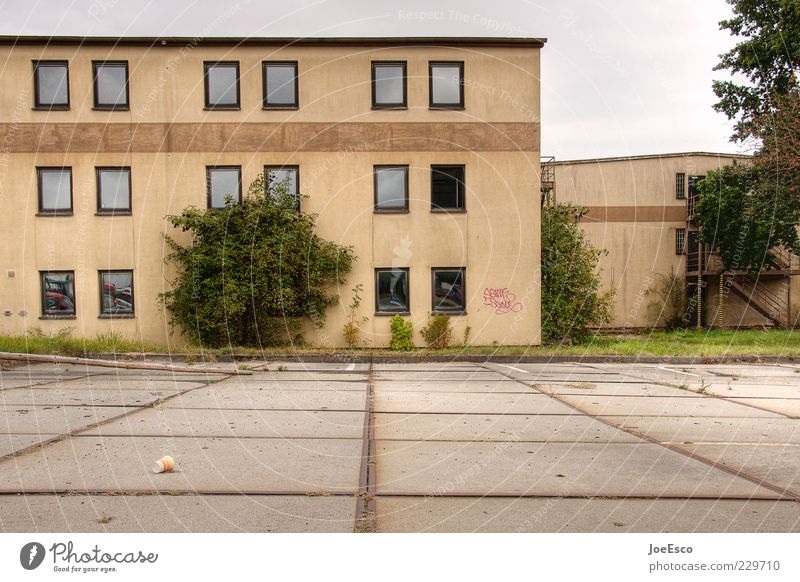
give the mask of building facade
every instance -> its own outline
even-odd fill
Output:
[[[204,208],[233,203],[262,171],[304,196],[301,209],[318,214],[318,233],[324,238],[353,247],[357,260],[322,328],[307,327],[304,340],[318,346],[341,346],[345,313],[354,285],[363,284],[363,336],[370,346],[388,345],[390,316],[401,312],[419,329],[433,313],[451,313],[456,339],[470,326],[471,343],[508,345],[539,343],[540,107],[539,55],[543,39],[330,39],[0,38],[0,250],[0,333],[18,335],[36,328],[49,335],[65,329],[82,338],[113,331],[124,337],[160,343],[183,343],[181,333],[173,332],[157,296],[169,288],[173,272],[166,260],[165,233],[189,243],[187,236],[172,232],[164,218],[189,206]]]
[[[688,325],[738,327],[788,325],[795,319],[792,299],[800,290],[796,274],[800,273],[799,257],[780,251],[785,263],[779,268],[765,271],[756,279],[743,272],[720,274],[720,261],[711,247],[698,244],[696,225],[691,221],[696,193],[696,185],[708,172],[734,162],[747,163],[747,156],[700,152],[554,162],[552,166],[552,197],[561,202],[573,202],[589,208],[581,224],[591,244],[608,251],[599,261],[604,288],[616,291],[611,328],[646,328],[654,324],[661,307],[657,291],[671,272],[682,278],[689,302],[685,316]]]

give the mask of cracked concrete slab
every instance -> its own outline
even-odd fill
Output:
[[[43,433],[41,434],[0,434],[0,457],[25,449],[32,446],[59,436],[60,435]]]
[[[532,392],[528,394],[510,394],[494,393],[490,394],[446,393],[434,393],[395,392],[377,391],[374,397],[374,412],[461,413],[502,414],[577,414],[569,407],[554,400],[550,397]]]
[[[562,395],[561,399],[575,406],[585,413],[601,416],[607,415],[634,416],[652,415],[657,416],[680,416],[695,417],[699,416],[714,417],[776,417],[776,413],[739,405],[735,403],[716,398],[687,398],[655,397],[644,398],[623,396],[610,398],[591,395]]]
[[[204,496],[190,495],[172,496],[168,495],[152,496],[25,495],[21,496],[0,496],[0,532],[37,532],[178,533],[226,533],[249,532],[258,533],[277,532],[294,533],[317,532],[343,533],[352,532],[356,502],[355,497],[339,496],[254,496],[224,495]]]
[[[573,442],[641,442],[638,438],[587,417],[571,415],[559,416],[516,415],[510,416],[501,415],[417,414],[379,414],[374,414],[375,438],[380,441],[389,439],[404,440],[480,441],[504,442],[510,441]]]
[[[338,391],[328,390],[318,391],[304,390],[300,391],[252,390],[240,390],[236,389],[222,390],[212,387],[198,389],[170,400],[161,406],[168,408],[230,408],[251,409],[324,410],[344,410],[359,411],[365,409],[366,387],[361,391]]]
[[[617,417],[600,417],[605,420],[621,427],[663,442],[712,443],[783,443],[800,444],[800,421],[786,418],[705,418],[667,417],[644,417],[630,416],[621,419]]]
[[[125,413],[132,409],[123,407],[71,406],[52,405],[48,406],[14,405],[16,406],[0,406],[0,433],[33,433],[37,432],[59,434],[65,434],[94,424]]]
[[[651,532],[714,533],[800,532],[800,504],[786,501],[693,500],[662,500],[630,499],[624,500],[557,498],[529,499],[505,499],[413,498],[387,497],[377,499],[377,523],[381,532],[474,532],[541,533],[647,533]]]
[[[321,440],[146,437],[86,437],[70,438],[13,459],[0,462],[0,491],[50,491],[69,490],[82,491],[103,490],[124,491],[135,490],[182,491],[211,490],[235,493],[241,491],[334,492],[357,492],[362,448],[361,440]],[[152,474],[151,465],[166,453],[174,457],[176,465],[175,473]]]
[[[221,436],[235,438],[267,437],[274,438],[325,438],[362,439],[364,420],[364,412],[286,411],[238,410],[223,409],[215,410],[160,408],[146,410],[82,433],[82,435],[127,436],[183,436],[206,437]]]
[[[511,443],[379,442],[377,448],[377,493],[386,495],[409,492],[430,495],[498,493],[511,494],[534,493],[554,496],[581,495],[604,497],[677,495],[682,496],[755,496],[779,497],[776,493],[655,444]]]
[[[50,388],[22,388],[8,390],[0,393],[0,405],[15,406],[23,405],[30,406],[45,406],[58,405],[73,406],[77,405],[92,406],[126,406],[133,407],[149,405],[158,400],[171,397],[183,391],[179,389],[145,389],[141,390],[131,389],[100,389],[86,390],[66,389],[61,385]],[[192,389],[191,385],[185,389]]]

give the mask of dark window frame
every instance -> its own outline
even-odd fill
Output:
[[[466,213],[466,166],[463,164],[433,164],[430,166],[431,182],[431,212],[436,213]],[[434,170],[449,169],[451,168],[459,168],[462,172],[462,178],[459,185],[460,191],[456,193],[461,200],[461,207],[444,207],[434,204],[433,195],[433,190]]]
[[[34,100],[34,110],[42,110],[46,111],[57,110],[70,110],[70,104],[69,60],[33,60]],[[66,86],[67,100],[66,104],[44,104],[39,101],[39,82],[38,67],[42,67],[62,66],[66,68]]]
[[[298,61],[262,61],[262,110],[295,110],[299,109],[299,68]],[[284,67],[293,67],[294,71],[294,102],[290,104],[279,103],[273,104],[268,103],[267,76],[267,70],[269,66]]]
[[[686,251],[686,228],[675,228],[675,254],[679,256],[683,256]]]
[[[269,172],[275,170],[295,170],[295,182],[296,190],[295,194],[297,203],[297,208],[299,211],[300,203],[300,166],[296,164],[278,165],[272,164],[274,165],[264,165],[265,195],[269,195]]]
[[[204,61],[204,101],[205,105],[204,109],[208,111],[219,110],[241,110],[240,68],[240,61]],[[229,67],[234,66],[236,71],[236,104],[211,104],[209,98],[209,70],[217,66],[222,67]]]
[[[135,300],[136,296],[135,293],[133,269],[108,269],[104,270],[98,270],[99,298],[99,319],[132,319],[136,317]],[[104,291],[103,284],[103,274],[129,273],[131,282],[130,286],[131,292],[131,313],[119,313],[105,312],[103,302]]]
[[[374,213],[387,214],[404,214],[409,212],[409,165],[405,164],[384,164],[382,165],[374,165],[373,168]],[[402,206],[378,207],[378,176],[379,170],[386,169],[398,169],[401,168],[405,170],[404,177],[404,203]]]
[[[411,314],[411,301],[410,268],[406,267],[383,267],[381,268],[375,268],[374,283],[375,284],[374,291],[375,300],[374,304],[376,316],[384,316],[405,315],[407,316]],[[381,272],[404,272],[406,277],[407,289],[407,304],[405,310],[380,310],[379,275]]]
[[[49,270],[47,271],[39,271],[40,277],[40,293],[41,313],[39,319],[47,320],[48,319],[77,319],[77,288],[74,270]],[[45,277],[51,274],[72,274],[73,296],[71,299],[73,306],[72,313],[60,311],[56,312],[48,312],[46,305]]]
[[[682,200],[686,199],[686,173],[676,173],[676,179],[675,183],[676,189],[676,199]]]
[[[371,66],[371,83],[372,109],[377,110],[396,109],[407,109],[407,94],[408,88],[407,61],[393,61],[372,61]],[[402,79],[402,94],[403,92],[402,102],[398,103],[377,103],[376,98],[376,87],[377,83],[376,78],[376,69],[382,66],[387,66],[402,67],[403,74]]]
[[[132,174],[130,166],[95,166],[96,188],[96,200],[97,206],[96,215],[104,216],[123,215],[132,215]],[[113,209],[102,209],[102,202],[101,181],[100,176],[103,171],[127,171],[128,175],[128,204],[127,208]]]
[[[431,314],[467,315],[466,286],[466,267],[431,267]],[[437,308],[435,294],[436,271],[460,271],[463,290],[462,305],[461,309],[449,309]]]
[[[36,166],[37,176],[37,185],[38,207],[37,216],[72,216],[74,212],[74,202],[73,179],[72,166]],[[70,179],[70,205],[68,209],[45,209],[43,205],[44,200],[43,191],[43,183],[42,179],[43,173],[48,171],[68,171]]]
[[[208,209],[216,209],[221,210],[227,208],[228,205],[221,207],[212,206],[212,195],[211,186],[212,188],[211,175],[214,170],[238,170],[238,193],[235,203],[240,203],[242,199],[242,166],[234,165],[214,165],[212,166],[206,166],[207,206]]]
[[[93,82],[93,95],[94,101],[93,106],[93,110],[102,111],[130,111],[129,76],[129,68],[128,61],[118,60],[96,61],[92,60]],[[125,102],[123,105],[117,104],[100,104],[99,99],[98,74],[99,69],[104,66],[115,67],[124,67],[125,75]]]
[[[465,109],[465,97],[464,93],[465,81],[465,66],[464,61],[429,61],[429,108],[439,110],[461,110]],[[433,89],[433,69],[437,66],[454,66],[455,64],[459,69],[459,79],[460,101],[456,104],[444,103],[446,104],[438,104],[434,102]]]

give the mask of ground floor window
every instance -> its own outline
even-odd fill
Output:
[[[376,313],[408,313],[410,310],[409,293],[409,273],[408,269],[385,269],[376,269]]]
[[[75,302],[75,282],[74,271],[49,271],[40,273],[41,279],[42,316],[74,316],[76,313]]]
[[[114,270],[112,271],[99,271],[100,297],[100,315],[109,317],[116,316],[134,316],[133,274],[132,270]]]
[[[466,311],[465,290],[465,277],[464,268],[436,268],[432,269],[432,311],[442,313],[463,313]]]
[[[677,228],[675,232],[675,249],[676,255],[683,255],[685,248],[685,229],[681,228]]]

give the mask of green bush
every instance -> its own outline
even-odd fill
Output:
[[[399,315],[395,315],[391,320],[391,339],[390,346],[393,351],[409,351],[414,348],[413,341],[413,325],[411,321],[406,321]]]
[[[652,327],[673,330],[685,327],[689,318],[687,313],[690,307],[686,291],[686,282],[684,277],[678,276],[672,268],[668,276],[660,273],[656,274],[657,280],[655,286],[647,290],[647,295],[655,295],[655,299],[648,304],[648,313]]]
[[[595,271],[599,257],[605,250],[594,248],[588,241],[579,225],[580,220],[586,212],[585,208],[569,203],[544,205],[542,212],[541,242],[542,246],[541,266],[542,280],[541,288],[542,341],[553,343],[568,339],[575,342],[585,341],[590,336],[590,328],[603,326],[610,320],[613,291],[601,293],[599,277]]]
[[[350,270],[355,258],[351,249],[325,240],[315,234],[316,216],[298,210],[296,197],[289,193],[285,184],[273,184],[268,196],[263,174],[252,183],[240,203],[232,203],[221,209],[186,208],[180,215],[167,217],[169,224],[192,235],[191,244],[183,246],[170,236],[165,237],[172,251],[169,258],[177,267],[177,279],[170,290],[161,295],[173,325],[181,328],[191,342],[212,347],[231,345],[261,347],[298,341],[301,322],[307,318],[320,326],[324,320],[326,309],[338,301],[338,297],[332,290]]]
[[[421,329],[421,333],[426,343],[427,347],[434,349],[444,349],[450,346],[452,338],[452,330],[450,326],[450,318],[448,315],[438,314],[432,316],[429,320],[426,326]]]

